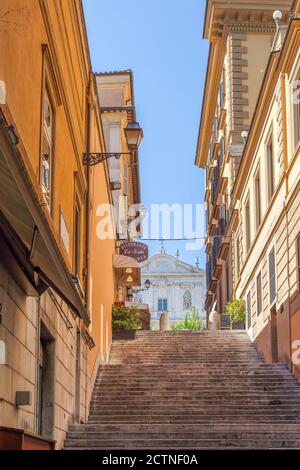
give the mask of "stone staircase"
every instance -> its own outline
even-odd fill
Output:
[[[139,332],[135,341],[114,341],[109,366],[100,367],[92,399],[88,424],[71,426],[65,444],[66,449],[244,449],[300,448],[300,387],[292,374],[281,364],[268,365],[263,362],[245,332],[198,332]]]

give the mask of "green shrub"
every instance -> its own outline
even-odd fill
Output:
[[[245,301],[241,299],[239,300],[235,300],[228,303],[226,307],[226,314],[229,315],[230,319],[232,323],[240,322],[244,322],[245,320],[246,312],[246,308]]]
[[[203,331],[205,328],[205,323],[200,317],[198,311],[197,314],[194,306],[191,313],[186,313],[184,320],[183,320],[179,322],[174,326],[172,326],[172,330],[175,331],[187,330],[194,331]]]
[[[128,307],[122,306],[124,307],[113,307],[112,312],[112,327],[114,331],[137,330],[142,328],[142,324],[138,316],[138,309],[134,307]]]

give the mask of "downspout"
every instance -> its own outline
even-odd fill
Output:
[[[89,285],[90,263],[90,256],[89,252],[90,246],[90,168],[87,164],[86,169],[86,218],[86,243],[85,250],[86,254],[85,277],[85,302],[87,310],[89,311]],[[91,83],[89,83],[88,93],[87,100],[87,117],[86,140],[86,154],[89,154],[91,150],[90,140],[91,120],[91,106],[90,99]]]
[[[86,212],[85,216],[86,222],[86,243],[85,250],[86,254],[85,275],[85,302],[87,311],[89,316],[89,305],[90,299],[89,290],[90,282],[89,284],[90,270],[90,205],[90,168],[87,164],[86,169]],[[92,113],[91,98],[92,76],[90,76],[87,98],[87,117],[86,140],[86,154],[88,155],[91,150],[91,111]],[[85,404],[85,422],[87,422],[88,416],[88,354],[86,354],[86,381]]]
[[[284,164],[285,186],[285,194],[284,209],[286,228],[286,239],[287,261],[287,271],[288,293],[288,307],[289,329],[289,349],[290,353],[289,368],[292,372],[293,369],[292,360],[292,347],[291,340],[292,336],[291,323],[291,295],[290,272],[290,264],[289,241],[290,232],[289,234],[288,212],[286,206],[286,202],[289,192],[288,166],[288,134],[287,115],[286,92],[286,77],[283,73],[281,76],[281,87],[282,99],[283,117],[284,139]]]
[[[292,372],[293,370],[292,359],[292,345],[291,340],[292,336],[291,327],[291,296],[290,275],[290,263],[289,242],[289,236],[290,236],[289,232],[288,217],[288,213],[286,205],[286,202],[284,202],[284,209],[286,225],[286,239],[287,261],[287,271],[288,293],[288,307],[289,329],[289,345],[290,353],[289,368]]]

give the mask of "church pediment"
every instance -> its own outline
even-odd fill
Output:
[[[142,272],[145,273],[147,272],[152,273],[180,273],[184,274],[189,273],[200,273],[202,271],[193,266],[183,262],[172,256],[165,254],[160,254],[151,257],[144,263],[142,263]]]

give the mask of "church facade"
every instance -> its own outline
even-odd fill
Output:
[[[161,314],[168,311],[170,319],[173,322],[183,319],[186,313],[192,312],[193,306],[201,317],[205,320],[204,303],[206,287],[205,280],[205,271],[198,268],[198,263],[194,266],[181,261],[178,254],[176,257],[162,252],[151,257],[145,262],[141,264],[142,283],[144,287],[146,279],[150,281],[150,286],[148,290],[136,290],[134,301],[139,303],[148,304],[152,321],[159,320]]]

